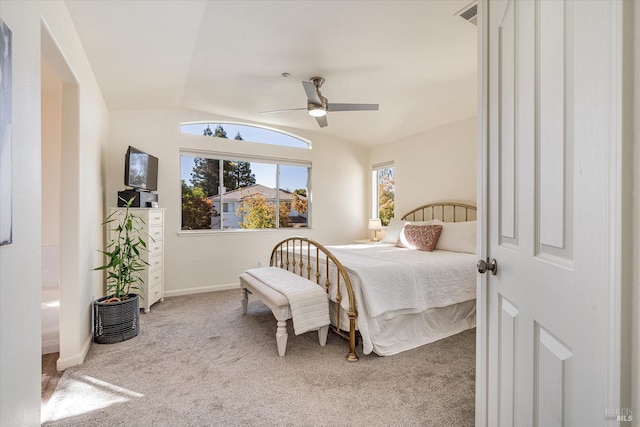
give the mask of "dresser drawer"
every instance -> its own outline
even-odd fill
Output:
[[[148,262],[149,262],[149,264],[148,269],[151,271],[155,270],[160,269],[163,267],[163,256],[160,254],[156,254],[156,255],[150,258]]]
[[[156,302],[162,298],[163,296],[162,289],[162,285],[161,283],[157,285],[150,288],[149,289],[149,295],[147,296],[149,304],[150,305]]]
[[[149,258],[151,258],[155,256],[163,253],[163,242],[164,241],[161,240],[157,241],[152,241],[148,243],[148,247],[149,253],[148,251]]]
[[[163,212],[161,211],[152,211],[149,213],[148,226],[150,227],[159,226],[163,226]]]
[[[161,269],[157,269],[159,270],[154,270],[149,272],[148,279],[148,284],[150,288],[161,285],[163,280],[163,270]]]
[[[161,240],[163,240],[163,227],[159,226],[154,226],[156,227],[150,227],[149,232],[150,242]]]

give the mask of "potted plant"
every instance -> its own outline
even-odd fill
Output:
[[[143,283],[140,273],[145,269],[148,264],[141,256],[141,251],[147,250],[147,245],[142,235],[144,231],[144,220],[130,210],[134,197],[127,201],[123,199],[124,205],[124,210],[117,210],[108,215],[103,224],[108,227],[110,239],[107,244],[105,250],[99,251],[106,256],[106,263],[94,270],[106,270],[107,274],[106,283],[106,296],[98,299],[93,304],[94,326],[94,342],[104,344],[119,342],[130,339],[138,335],[139,327],[139,285]]]

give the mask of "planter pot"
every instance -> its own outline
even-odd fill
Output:
[[[120,302],[108,303],[104,303],[107,297],[101,298],[93,302],[94,334],[94,342],[100,344],[108,344],[120,342],[130,339],[138,335],[139,329],[139,295],[135,294],[130,294],[128,298]]]

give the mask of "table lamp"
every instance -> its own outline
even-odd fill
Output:
[[[382,228],[381,220],[379,219],[371,219],[369,220],[368,229],[370,230],[374,230],[374,237],[370,240],[374,242],[380,241],[377,237],[377,231],[381,230]]]

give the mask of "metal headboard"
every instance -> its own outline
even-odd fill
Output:
[[[445,222],[457,222],[472,221],[477,219],[477,211],[475,206],[468,204],[453,202],[437,202],[421,206],[404,215],[401,219],[411,221],[426,221],[434,219],[439,219]]]

